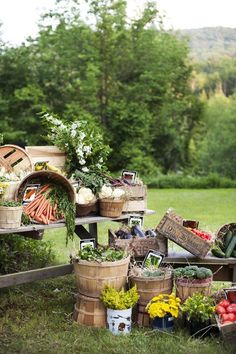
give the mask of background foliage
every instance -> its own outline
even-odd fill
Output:
[[[0,58],[0,116],[1,122],[0,133],[4,133],[4,142],[18,144],[22,146],[45,144],[45,129],[41,123],[38,113],[44,111],[52,112],[69,121],[81,119],[99,127],[104,131],[105,143],[109,144],[112,150],[108,164],[110,171],[117,172],[124,168],[137,169],[143,177],[149,178],[172,172],[181,171],[185,173],[204,175],[214,173],[231,178],[235,176],[235,129],[236,125],[235,106],[236,62],[231,50],[229,56],[211,58],[208,54],[206,61],[198,62],[190,60],[188,40],[178,33],[164,31],[162,26],[163,22],[154,3],[148,2],[143,12],[138,18],[130,19],[126,17],[126,0],[88,0],[89,11],[88,16],[89,20],[85,23],[80,16],[78,0],[59,0],[52,11],[42,17],[39,34],[36,39],[29,38],[27,42],[16,48],[8,46],[1,41]],[[223,38],[232,44],[232,33],[225,31]],[[212,33],[204,31],[205,37],[210,41]],[[194,35],[190,30],[186,35]]]

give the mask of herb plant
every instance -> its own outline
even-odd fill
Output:
[[[115,310],[122,310],[131,308],[138,302],[139,296],[136,285],[129,290],[125,292],[123,288],[119,291],[118,292],[115,288],[108,286],[110,285],[106,285],[102,291],[101,294],[100,298],[101,300],[107,308]]]
[[[194,293],[192,296],[187,298],[187,299],[181,307],[182,311],[186,314],[187,318],[189,321],[193,321],[204,322],[212,318],[215,312],[215,310],[214,301],[212,297],[208,296],[204,296],[203,294],[199,293]]]
[[[91,172],[85,172],[77,170],[74,172],[73,177],[79,184],[79,186],[83,186],[91,189],[93,192],[95,194],[99,192],[104,184],[107,183],[108,183],[108,178],[102,173],[90,171]]]

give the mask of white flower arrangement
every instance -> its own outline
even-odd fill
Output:
[[[124,190],[120,188],[112,188],[111,186],[103,185],[99,194],[99,198],[102,199],[111,199],[116,200],[125,199],[126,194]]]
[[[110,148],[103,143],[103,139],[98,129],[91,125],[85,120],[70,122],[64,122],[58,118],[46,112],[42,117],[49,129],[47,138],[52,144],[57,146],[67,154],[66,167],[67,173],[70,177],[77,169],[86,172],[100,170],[104,169],[105,162],[110,151]]]

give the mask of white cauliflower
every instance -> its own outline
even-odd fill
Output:
[[[77,194],[76,199],[77,203],[80,204],[88,204],[94,200],[95,196],[90,188],[89,188],[84,187],[80,188]]]
[[[116,188],[115,190],[114,188],[113,194],[113,198],[116,199],[120,199],[124,196],[125,192],[124,190],[120,188]]]
[[[109,186],[103,185],[102,189],[101,187],[101,192],[99,193],[99,197],[100,199],[107,198],[112,198],[112,195],[113,191],[111,187]]]

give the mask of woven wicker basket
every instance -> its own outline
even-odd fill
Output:
[[[23,198],[24,192],[28,184],[36,184],[34,183],[46,184],[51,183],[60,185],[64,187],[68,193],[68,194],[70,198],[71,202],[75,203],[75,190],[69,180],[62,175],[58,173],[51,171],[38,171],[32,173],[28,175],[22,180],[16,193],[17,200],[22,200]]]
[[[93,202],[86,204],[80,204],[76,203],[76,217],[79,217],[86,216],[93,212],[95,208],[95,205],[97,201],[96,198]]]
[[[123,206],[125,201],[121,200],[103,199],[99,199],[99,212],[101,216],[114,218],[119,217],[122,213]]]

